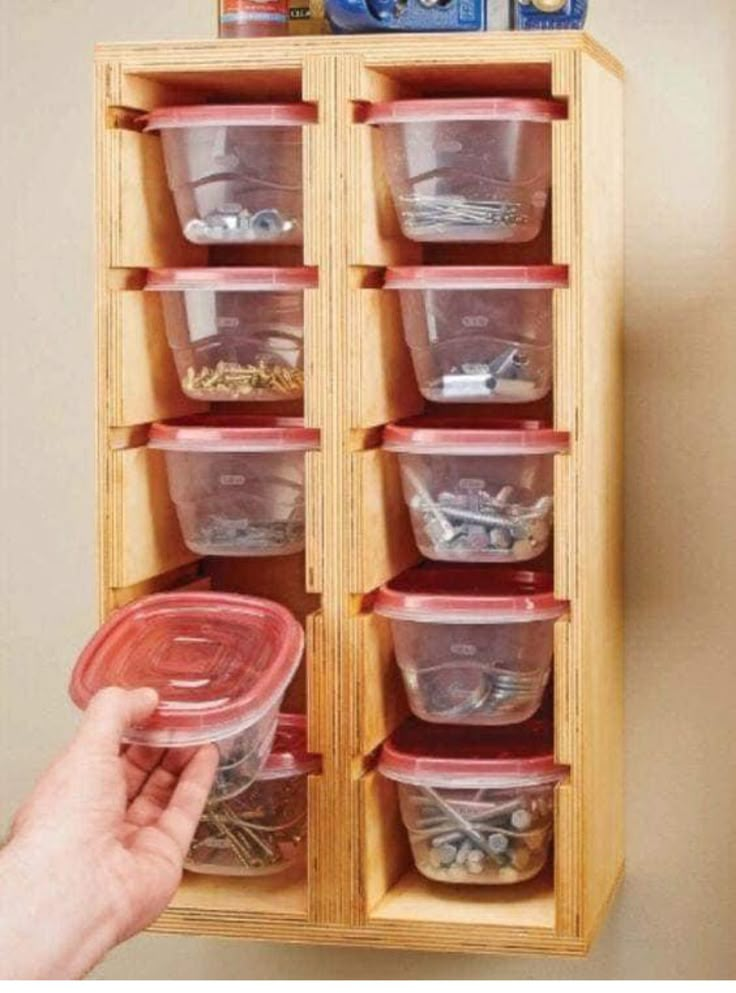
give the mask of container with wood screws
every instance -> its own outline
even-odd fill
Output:
[[[565,777],[565,769],[555,764],[551,744],[551,728],[544,722],[530,722],[512,729],[478,729],[447,727],[439,735],[431,726],[411,718],[383,746],[378,768],[383,775],[397,782],[402,819],[407,830],[416,869],[426,877],[444,883],[486,885],[511,884],[530,879],[541,871],[547,860],[554,827],[554,788]]]
[[[304,863],[307,826],[307,776],[320,768],[319,758],[308,753],[306,747],[306,721],[302,715],[281,714],[272,751],[254,783],[237,795],[225,801],[211,802],[206,806],[185,863],[187,869],[201,873],[249,876],[275,874]]]
[[[515,563],[541,556],[549,544],[552,522],[553,456],[566,450],[568,442],[566,433],[553,431],[534,421],[493,421],[486,427],[466,419],[417,418],[400,424],[389,425],[384,432],[384,448],[398,453],[405,496],[419,550],[430,559],[450,561]]]
[[[317,270],[309,267],[214,267],[202,268],[149,270],[145,289],[156,293],[161,300],[167,336],[183,392],[192,399],[205,402],[278,401],[299,399],[303,394],[304,304],[305,292],[317,286]]]

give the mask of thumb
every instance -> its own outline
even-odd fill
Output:
[[[96,694],[89,703],[81,723],[77,737],[86,747],[117,754],[124,732],[130,727],[140,723],[152,715],[158,704],[158,693],[152,688],[140,688],[128,690],[117,687],[107,687]]]

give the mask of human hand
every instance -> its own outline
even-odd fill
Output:
[[[168,904],[181,878],[183,863],[212,784],[219,756],[212,744],[198,749],[162,749],[136,745],[120,747],[124,729],[148,718],[159,702],[155,690],[107,688],[94,696],[70,745],[46,771],[16,817],[8,846],[0,853],[0,973],[6,978],[76,978],[86,973],[109,949],[151,923]]]

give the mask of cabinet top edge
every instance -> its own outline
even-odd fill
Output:
[[[478,59],[530,62],[551,61],[558,54],[570,52],[589,55],[614,75],[623,78],[624,70],[622,63],[588,33],[582,31],[454,33],[437,35],[417,34],[389,35],[370,34],[346,36],[306,35],[283,38],[177,41],[134,43],[100,43],[95,46],[96,64],[123,66],[125,71],[144,73],[163,73],[171,71],[208,71],[290,66],[299,67],[308,56],[350,56],[362,58],[366,65],[379,67],[412,60],[468,63]]]

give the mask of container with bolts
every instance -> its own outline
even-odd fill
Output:
[[[428,878],[443,883],[486,885],[512,884],[534,878],[545,866],[553,834],[555,786],[565,778],[566,770],[554,762],[551,727],[545,721],[535,721],[509,729],[485,729],[446,727],[440,736],[432,726],[410,718],[382,747],[378,771],[398,784],[401,813],[418,871]]]
[[[398,455],[405,500],[408,505],[416,542],[423,556],[439,561],[516,563],[534,559],[545,552],[549,544],[552,525],[554,456],[567,450],[569,438],[566,432],[553,431],[538,421],[505,420],[482,423],[475,419],[419,417],[385,427],[383,448]]]

